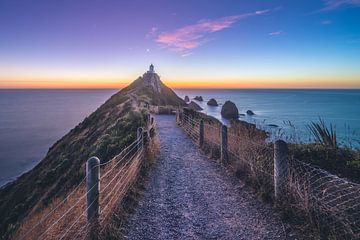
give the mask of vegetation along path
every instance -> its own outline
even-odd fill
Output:
[[[279,217],[270,207],[265,205],[241,184],[235,182],[225,171],[199,151],[197,147],[176,124],[174,116],[161,115],[156,117],[161,149],[156,165],[147,184],[146,189],[137,209],[129,218],[126,228],[125,238],[130,239],[294,239],[293,235],[286,231]]]

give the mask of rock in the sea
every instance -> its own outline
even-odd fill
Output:
[[[189,102],[190,100],[188,96],[185,96],[184,100],[185,102]]]
[[[221,115],[223,118],[230,119],[238,119],[239,115],[238,109],[234,103],[230,101],[226,101],[222,107],[221,111]]]
[[[279,126],[275,124],[268,124],[269,127],[278,128]]]
[[[247,110],[246,114],[247,112],[247,115],[253,116],[251,115],[255,115],[255,113],[251,110]]]
[[[193,101],[191,101],[188,105],[189,108],[195,110],[195,111],[199,111],[203,110],[198,104]]]
[[[207,105],[212,106],[218,106],[218,105],[217,101],[213,98],[211,98],[207,103]]]
[[[194,99],[198,101],[203,101],[203,100],[202,96],[196,96]]]
[[[245,114],[239,114],[239,117],[245,117]]]

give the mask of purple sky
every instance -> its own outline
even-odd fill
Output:
[[[222,82],[227,87],[360,87],[360,0],[254,1],[221,0],[207,1],[130,1],[108,0],[103,1],[83,0],[40,0],[36,1],[24,0],[2,0],[0,4],[0,87],[55,86],[66,86],[75,81],[84,86],[113,86],[126,84],[145,71],[149,63],[154,63],[157,70],[166,82],[173,86],[197,86],[220,87]]]

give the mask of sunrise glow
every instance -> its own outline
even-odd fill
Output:
[[[228,0],[226,4],[222,1],[212,3],[187,1],[148,4],[148,1],[134,1],[126,3],[121,1],[90,2],[85,1],[45,2],[39,6],[29,2],[18,3],[10,1],[0,3],[0,27],[1,31],[0,50],[0,88],[122,88],[138,77],[150,63],[154,63],[163,81],[172,87],[181,88],[360,88],[360,10],[358,1],[331,1],[327,0],[292,2],[272,1],[257,3]]]

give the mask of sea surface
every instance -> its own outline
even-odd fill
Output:
[[[93,112],[113,94],[118,90],[0,90],[0,186],[14,179],[23,173],[31,169],[40,161],[44,158],[49,148],[59,139],[78,124],[87,116]]]
[[[187,96],[193,101],[197,103],[204,109],[202,112],[220,119],[223,123],[228,124],[226,120],[221,118],[221,106],[225,101],[230,100],[234,102],[238,108],[240,114],[246,114],[239,118],[241,120],[256,124],[260,128],[264,129],[271,133],[274,140],[280,138],[288,141],[297,142],[308,142],[313,140],[307,126],[311,121],[318,122],[320,118],[324,120],[327,126],[333,125],[336,130],[340,144],[346,145],[352,147],[360,147],[360,90],[325,90],[305,89],[303,90],[273,89],[177,89],[176,93],[183,98]],[[206,104],[210,98],[215,98],[220,105],[217,107],[211,107]],[[194,100],[194,96],[202,96],[204,101],[200,102]],[[256,114],[253,116],[247,115],[246,110],[251,110]]]
[[[0,90],[0,186],[14,179],[23,173],[31,169],[44,158],[50,146],[95,110],[118,90],[100,90]],[[360,90],[276,90],[244,89],[240,90],[212,89],[176,89],[175,92],[182,98],[187,94],[191,99],[198,95],[203,96],[204,102],[196,102],[204,108],[203,112],[218,118],[227,124],[220,114],[221,107],[210,107],[205,104],[210,98],[214,98],[222,105],[227,100],[231,100],[238,106],[240,113],[244,113],[248,110],[252,110],[256,114],[252,117],[245,115],[239,119],[254,123],[270,132],[276,137],[286,138],[290,141],[309,141],[311,137],[306,127],[310,121],[317,121],[320,116],[327,123],[336,125],[337,134],[343,143],[358,146],[360,127]],[[277,127],[268,125],[277,125]]]

